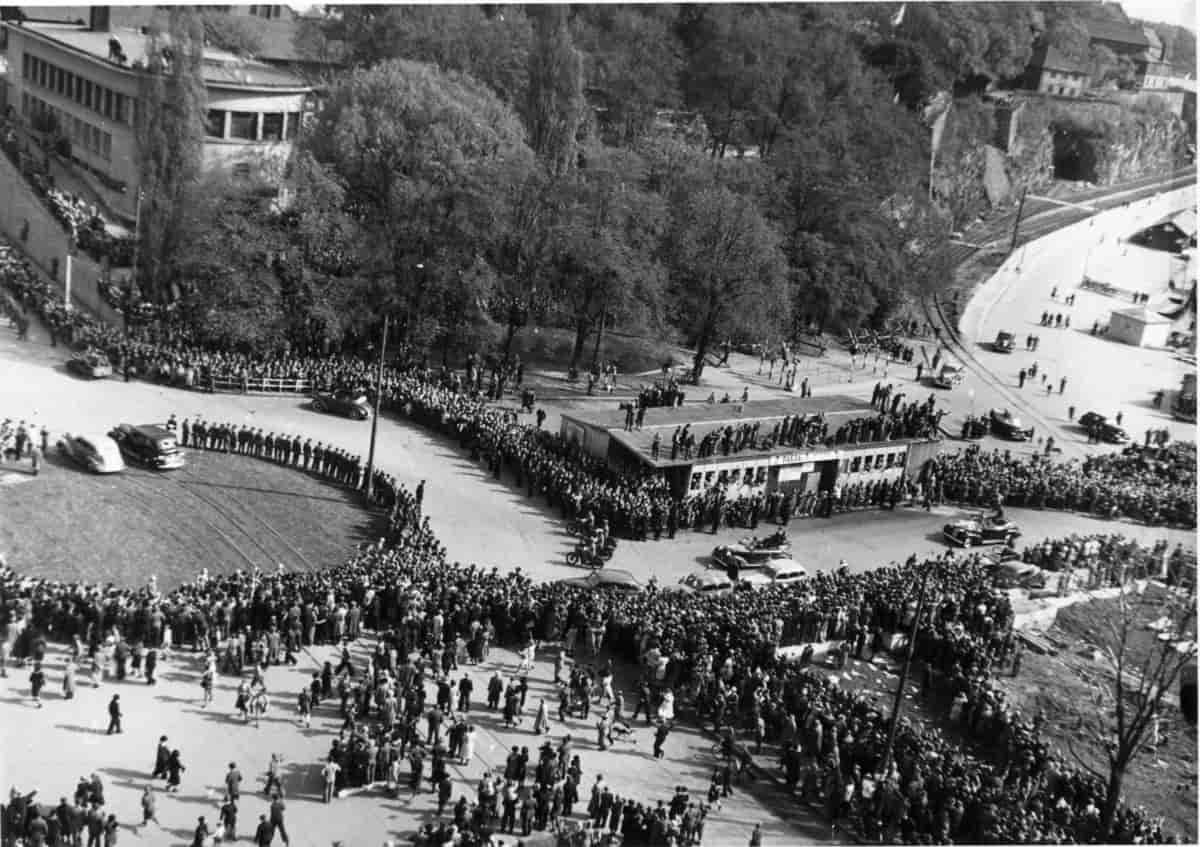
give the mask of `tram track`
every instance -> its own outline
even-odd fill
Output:
[[[1102,192],[1087,192],[1072,199],[1075,203],[1089,203],[1095,211],[1063,206],[1057,206],[1022,218],[1016,242],[1019,246],[1108,210],[1151,196],[1195,184],[1197,172],[1191,167],[1160,180],[1140,180]],[[959,358],[963,365],[975,378],[1011,403],[1012,407],[1056,437],[1060,449],[1072,446],[1065,430],[1053,422],[988,368],[968,346],[975,343],[973,339],[962,339],[956,322],[947,317],[938,294],[922,299],[922,309],[928,322],[941,330],[941,342]],[[964,237],[972,242],[957,245],[954,255],[956,271],[978,255],[1004,249],[1006,253],[1013,240],[998,238],[1002,227],[1008,231],[1017,221],[1014,213],[986,224],[987,234],[980,232],[973,238],[970,229]]]

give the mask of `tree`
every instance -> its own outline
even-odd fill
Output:
[[[528,7],[533,22],[534,40],[529,55],[529,79],[522,113],[529,135],[529,144],[552,174],[559,175],[573,167],[578,137],[584,118],[586,106],[583,96],[583,57],[574,46],[567,20],[567,8],[562,6],[545,5]]]
[[[441,71],[429,65],[395,60],[350,73],[332,92],[307,141],[315,158],[337,174],[345,189],[347,212],[372,235],[375,275],[387,281],[379,308],[394,307],[400,312],[400,335],[419,344],[431,342],[441,329],[425,307],[436,286],[472,266],[493,237],[516,179],[531,159],[517,117],[489,89],[462,73]]]
[[[1143,749],[1163,710],[1165,701],[1176,688],[1185,669],[1197,661],[1195,598],[1178,589],[1167,589],[1163,598],[1148,609],[1140,596],[1131,593],[1128,581],[1122,579],[1116,601],[1116,613],[1106,619],[1107,643],[1102,646],[1113,678],[1096,684],[1101,703],[1110,710],[1112,736],[1107,748],[1107,791],[1101,811],[1099,842],[1106,842],[1112,834],[1121,800],[1123,781],[1131,763]],[[1153,638],[1146,634],[1152,625],[1157,634]]]
[[[212,45],[241,55],[254,56],[262,50],[263,43],[262,20],[256,16],[234,15],[213,7],[201,7],[200,13],[206,39]]]
[[[203,24],[194,7],[174,6],[169,9],[165,33],[157,23],[152,24],[147,36],[145,68],[140,69],[140,106],[134,110],[139,167],[139,189],[142,194],[138,278],[141,290],[160,302],[169,298],[171,256],[180,245],[185,198],[200,174],[206,107],[206,91],[203,79]]]
[[[700,380],[709,349],[717,339],[737,334],[763,335],[777,330],[788,313],[786,260],[779,248],[778,238],[753,201],[722,187],[706,188],[687,198],[674,212],[671,237],[670,279],[677,310],[677,319],[695,350],[693,371],[696,382]]]
[[[576,371],[591,333],[596,332],[596,351],[607,319],[657,312],[664,272],[656,257],[666,218],[665,205],[659,197],[640,189],[645,167],[635,154],[593,145],[583,156],[585,164],[561,181],[559,189],[565,200],[551,227],[552,283],[556,301],[562,306],[576,334],[568,370]]]

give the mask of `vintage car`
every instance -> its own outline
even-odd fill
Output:
[[[712,557],[714,566],[727,570],[734,564],[739,570],[749,568],[756,568],[764,566],[767,562],[780,560],[787,561],[791,559],[791,555],[787,550],[776,548],[752,549],[742,544],[721,545],[713,549]]]
[[[1121,427],[1110,421],[1104,416],[1093,411],[1089,411],[1078,418],[1078,425],[1086,431],[1090,432],[1094,429],[1102,442],[1112,444],[1123,444],[1128,443],[1130,439],[1128,433]]]
[[[102,433],[71,434],[65,432],[57,445],[61,454],[85,469],[98,474],[116,473],[126,469],[118,444],[110,437]]]
[[[801,564],[790,559],[776,559],[765,563],[762,568],[748,573],[740,578],[742,583],[756,589],[777,585],[787,585],[807,578],[808,574],[807,569]]]
[[[677,592],[719,596],[731,593],[735,586],[728,576],[718,571],[709,570],[690,573],[682,578],[677,585],[665,587],[663,592]]]
[[[74,354],[67,363],[68,370],[73,374],[90,379],[100,379],[112,376],[113,370],[111,363],[104,353],[94,350],[87,350]]]
[[[123,456],[128,462],[159,470],[177,469],[184,467],[184,452],[180,449],[174,432],[159,425],[141,425],[121,424],[108,434],[117,443]]]
[[[953,363],[947,363],[942,365],[936,374],[931,377],[931,382],[934,387],[945,389],[952,389],[963,381],[965,377],[965,369],[960,365]]]
[[[946,523],[943,529],[943,537],[951,544],[964,547],[994,544],[1012,545],[1013,540],[1021,534],[1019,528],[1011,521],[1000,514],[988,516],[978,514]]]
[[[1034,427],[1025,427],[1020,418],[1007,409],[1003,410],[993,409],[989,413],[990,431],[994,436],[1015,441],[1026,441],[1032,439]]]
[[[988,435],[990,428],[989,421],[987,417],[981,415],[976,417],[970,416],[966,417],[962,426],[961,437],[965,440],[975,440],[980,439]]]
[[[604,568],[592,572],[586,576],[562,579],[558,581],[557,585],[580,588],[590,590],[609,588],[621,591],[632,592],[642,591],[642,585],[631,573],[625,570]]]
[[[360,390],[346,389],[338,389],[331,392],[316,392],[312,398],[312,407],[315,411],[335,414],[358,420],[367,420],[370,416],[370,408],[366,392]]]
[[[996,554],[983,556],[983,565],[991,574],[998,588],[1012,588],[1041,589],[1046,587],[1047,579],[1045,571],[1036,565],[1024,562],[1016,551],[1006,547]]]
[[[1012,333],[1005,331],[999,331],[995,340],[992,345],[993,351],[999,353],[1012,353],[1015,347],[1015,338]]]

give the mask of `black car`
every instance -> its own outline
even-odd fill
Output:
[[[1032,439],[1034,431],[1033,427],[1025,427],[1020,418],[1007,410],[1000,410],[992,409],[989,414],[990,431],[994,435],[1001,438],[1017,441],[1026,441]]]
[[[1011,521],[1001,515],[975,515],[947,523],[943,529],[943,537],[951,544],[963,547],[982,545],[999,544],[1010,547],[1014,539],[1021,534],[1019,528]]]
[[[370,409],[367,397],[364,391],[352,389],[338,389],[331,392],[318,392],[313,395],[312,406],[315,411],[336,414],[358,420],[367,420],[370,416]]]
[[[1015,346],[1015,338],[1012,333],[1005,331],[1000,331],[992,345],[994,352],[1001,353],[1012,353]]]
[[[115,440],[122,454],[128,462],[159,470],[177,469],[184,466],[184,452],[180,449],[174,432],[158,425],[138,425],[122,424],[107,434]]]
[[[1078,419],[1079,426],[1089,433],[1098,436],[1100,441],[1111,444],[1124,444],[1129,442],[1129,436],[1123,428],[1109,421],[1106,417],[1095,412],[1087,412]]]
[[[68,361],[66,366],[71,373],[90,379],[102,379],[112,376],[113,368],[107,356],[100,352],[93,350],[88,350],[76,354]]]

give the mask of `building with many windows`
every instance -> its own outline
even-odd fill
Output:
[[[562,413],[559,434],[621,471],[652,474],[666,479],[677,496],[696,494],[718,486],[731,497],[790,490],[798,494],[831,490],[839,486],[893,481],[906,474],[919,472],[927,460],[938,453],[940,439],[889,437],[883,440],[854,439],[841,443],[815,443],[805,447],[772,439],[779,426],[800,418],[810,421],[818,417],[833,431],[850,422],[877,418],[880,414],[868,403],[845,396],[768,399],[751,403],[687,404],[679,407],[647,408],[641,428],[625,429],[626,411],[613,409]],[[701,447],[690,453],[672,450],[673,434],[683,431],[693,434]],[[716,436],[726,431],[752,433],[755,437],[744,439],[742,449],[729,449]],[[715,439],[707,451],[703,446],[706,435]]]
[[[7,63],[3,100],[6,113],[32,131],[54,140],[61,151],[68,146],[71,158],[101,183],[119,211],[132,214],[139,172],[135,135],[147,39],[142,30],[110,27],[107,7],[93,7],[89,23],[10,21],[3,24]],[[235,176],[280,172],[311,103],[312,89],[295,73],[205,46],[203,53],[203,75],[208,99],[203,153],[205,170],[225,170]]]

